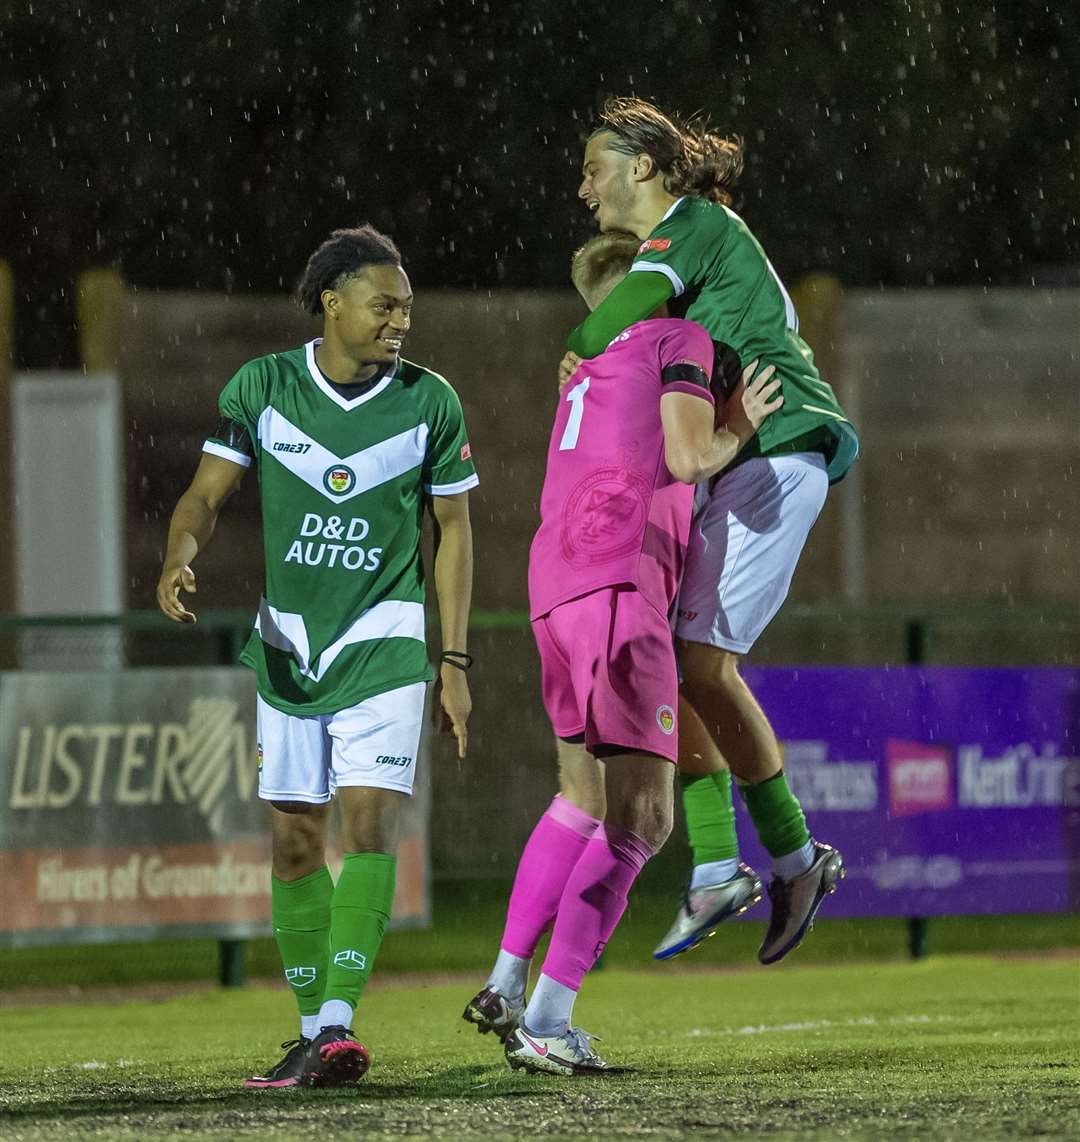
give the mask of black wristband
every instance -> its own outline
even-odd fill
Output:
[[[467,671],[473,664],[473,657],[469,654],[465,652],[453,651],[444,651],[440,656],[440,663],[451,665],[463,671]]]

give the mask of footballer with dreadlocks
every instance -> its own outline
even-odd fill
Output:
[[[420,540],[425,507],[435,520],[434,578],[442,626],[441,709],[464,757],[469,713],[467,630],[473,574],[467,491],[478,484],[459,399],[444,378],[398,356],[412,319],[413,293],[395,244],[370,226],[335,231],[311,256],[298,291],[301,307],[323,321],[322,336],[291,350],[270,354],[245,363],[220,393],[220,424],[206,442],[197,472],[173,513],[157,595],[160,608],[175,622],[195,622],[179,593],[196,589],[191,564],[209,540],[222,507],[252,465],[258,474],[264,538],[265,589],[242,661],[256,671],[260,797],[272,804],[272,922],[284,969],[300,1010],[299,1037],[284,1044],[285,1057],[244,1084],[253,1088],[351,1085],[368,1070],[368,1052],[351,1031],[352,1017],[388,924],[395,890],[395,852],[399,813],[413,787],[426,685],[433,676],[425,645],[424,592]],[[345,863],[335,884],[325,854],[329,801],[337,796]]]

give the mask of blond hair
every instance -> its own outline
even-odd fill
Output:
[[[591,309],[595,309],[620,280],[628,273],[640,246],[640,239],[631,233],[613,230],[604,232],[589,240],[574,253],[571,264],[571,281]]]

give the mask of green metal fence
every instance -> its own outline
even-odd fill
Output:
[[[1070,665],[1080,663],[1080,606],[1063,603],[1035,604],[980,603],[917,605],[900,603],[859,606],[838,603],[788,604],[765,633],[753,656],[756,661],[841,663],[856,661],[983,665]],[[183,665],[201,661],[222,664],[234,662],[253,625],[251,610],[204,610],[194,625],[174,624],[155,610],[135,610],[113,615],[0,615],[0,655],[8,666],[18,666],[18,639],[28,631],[94,630],[123,632],[125,657],[131,665]],[[471,617],[471,629],[479,635],[520,630],[529,624],[526,610],[476,610]]]
[[[855,606],[843,603],[788,604],[753,650],[754,663],[843,665],[873,663],[990,666],[1080,666],[1080,606],[1059,603],[1019,605],[1002,603]],[[19,668],[20,642],[35,632],[100,631],[115,661],[117,631],[122,635],[121,660],[129,666],[225,665],[235,663],[253,625],[249,610],[202,610],[195,625],[173,624],[157,611],[139,610],[116,615],[47,616],[0,615],[0,666]],[[497,674],[526,652],[530,644],[527,611],[473,611],[471,647],[478,650],[482,667]],[[237,941],[222,941],[219,973],[223,984],[236,986],[243,978],[243,946]],[[927,950],[927,920],[916,917],[908,921],[909,954],[920,958]]]

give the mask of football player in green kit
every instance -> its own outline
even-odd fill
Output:
[[[442,627],[441,704],[463,758],[471,703],[464,670],[472,663],[465,649],[473,572],[467,491],[478,484],[459,400],[445,379],[398,356],[411,322],[412,290],[394,243],[369,226],[335,231],[311,256],[298,292],[303,309],[323,319],[323,334],[305,345],[251,360],[227,383],[219,398],[220,423],[206,442],[195,478],[174,509],[158,591],[159,606],[175,622],[195,622],[179,595],[196,587],[190,564],[210,539],[221,508],[252,465],[258,474],[265,552],[265,591],[242,660],[256,671],[260,798],[271,802],[272,850],[271,917],[285,973],[299,1007],[300,1031],[274,1066],[244,1082],[250,1089],[354,1083],[368,1068],[368,1053],[351,1031],[352,1016],[381,944],[394,900],[397,817],[413,786],[427,681],[433,677],[425,643],[424,580],[420,543],[425,508],[435,517],[434,577]],[[325,847],[329,802],[337,798],[345,863],[335,884],[326,863]]]
[[[824,897],[844,873],[839,851],[810,837],[801,807],[788,786],[776,734],[739,673],[738,664],[785,599],[802,548],[823,504],[828,486],[841,478],[858,455],[858,437],[802,340],[791,299],[758,242],[730,205],[729,189],[742,169],[741,145],[700,128],[680,125],[646,101],[624,98],[608,100],[585,151],[579,195],[596,217],[601,230],[628,230],[643,240],[631,272],[571,335],[563,369],[597,355],[623,330],[665,303],[671,315],[691,318],[709,330],[723,373],[737,381],[743,363],[756,359],[775,366],[785,403],[727,470],[699,490],[699,503],[674,627],[683,682],[680,711],[680,772],[694,867],[685,902],[653,955],[665,960],[698,944],[723,920],[761,899],[761,881],[739,859],[731,791],[732,773],[763,844],[773,858],[772,916],[758,955],[762,964],[778,961],[802,941]]]

